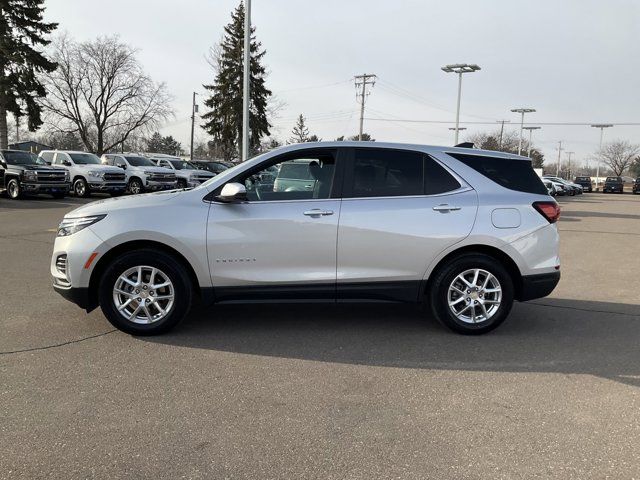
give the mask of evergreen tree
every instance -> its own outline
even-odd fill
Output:
[[[154,153],[162,153],[161,151],[163,147],[163,140],[162,135],[158,132],[154,132],[151,137],[147,141],[147,151]]]
[[[212,136],[216,145],[221,151],[225,159],[229,160],[238,156],[242,149],[243,74],[244,22],[245,11],[244,4],[240,4],[232,14],[231,22],[225,27],[225,33],[217,56],[214,60],[216,75],[213,84],[204,86],[212,95],[203,102],[211,110],[201,117],[207,122],[201,127]],[[255,27],[251,27],[250,49],[250,150],[255,151],[259,148],[261,137],[269,135],[270,124],[267,118],[267,101],[272,92],[265,87],[266,71],[262,63],[265,52],[255,37]]]
[[[181,144],[171,136],[163,136],[158,132],[154,132],[150,138],[146,140],[147,152],[160,153],[172,155],[179,155],[182,149]]]
[[[48,60],[37,48],[45,46],[50,42],[44,38],[57,27],[56,23],[43,23],[44,0],[0,0],[0,148],[7,148],[8,143],[7,120],[7,112],[11,112],[18,120],[25,115],[29,131],[34,131],[42,124],[41,108],[36,99],[46,95],[45,89],[36,76],[40,72],[50,72],[56,69],[56,64]]]
[[[292,135],[288,143],[292,144],[297,143],[301,143],[308,142],[309,136],[309,131],[305,124],[305,120],[304,115],[300,114],[292,131]]]

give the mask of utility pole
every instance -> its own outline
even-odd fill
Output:
[[[562,145],[562,141],[559,141],[558,152],[557,169],[556,173],[556,177],[560,177],[560,169],[561,155],[562,149],[563,151]]]
[[[529,137],[528,152],[527,156],[531,159],[532,141],[532,131],[535,130],[541,129],[541,127],[539,126],[526,126],[528,127],[523,127],[524,130],[528,130],[529,132]]]
[[[242,136],[242,144],[241,161],[247,161],[249,156],[249,136],[250,128],[249,124],[250,118],[250,62],[251,54],[250,50],[251,28],[251,0],[244,0],[245,9],[244,28],[244,51],[243,80],[243,113]]]
[[[357,91],[356,98],[360,97],[361,107],[360,115],[359,134],[358,139],[362,142],[364,115],[365,103],[366,97],[370,94],[367,90],[367,86],[370,85],[373,87],[377,78],[375,74],[365,74],[354,76],[355,86]]]
[[[570,151],[568,151],[564,153],[566,153],[568,157],[568,176],[567,180],[570,180],[571,176],[571,156],[576,152]]]
[[[457,136],[459,131],[463,131],[467,129],[466,127],[449,127],[449,130],[457,132],[455,133]],[[454,142],[454,145],[457,144],[457,140],[455,144]]]
[[[609,128],[614,126],[611,124],[594,124],[590,126],[594,128],[598,128],[601,130],[599,148],[597,165],[596,170],[596,192],[598,191],[599,179],[600,168],[601,158],[601,154],[603,143],[603,133],[605,128]]]
[[[510,123],[510,120],[500,120],[495,122],[501,124],[499,142],[499,147],[501,150],[503,141],[504,125],[506,123]]]
[[[525,113],[531,113],[536,112],[536,110],[531,108],[515,108],[517,109],[512,109],[511,112],[517,113],[521,113],[521,118],[520,131],[518,151],[518,155],[521,155],[522,147],[523,134],[524,122],[524,117]]]
[[[194,139],[194,131],[195,119],[195,115],[198,111],[198,106],[196,103],[196,97],[197,93],[193,92],[192,108],[191,125],[190,148],[190,160],[193,161]]]
[[[458,145],[459,135],[459,123],[460,111],[461,97],[462,75],[465,73],[472,73],[482,69],[476,64],[452,64],[444,66],[440,69],[447,73],[454,73],[458,74],[458,88],[457,99],[455,133],[455,141],[454,145]]]

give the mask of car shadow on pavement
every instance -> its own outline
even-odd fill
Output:
[[[481,336],[461,336],[446,330],[417,306],[397,304],[268,304],[222,305],[197,310],[175,330],[169,334],[157,337],[143,337],[139,340],[180,346],[246,354],[373,366],[428,369],[579,374],[591,374],[640,388],[640,306],[587,301],[556,299],[543,299],[534,302],[516,303],[509,319],[492,333]]]

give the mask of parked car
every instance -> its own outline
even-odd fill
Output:
[[[563,184],[549,180],[543,180],[543,182],[548,191],[551,196],[562,196],[566,195],[566,186]]]
[[[69,192],[70,182],[68,173],[38,163],[37,157],[31,153],[19,150],[0,150],[0,192],[5,191],[10,199],[17,199],[29,194],[49,194],[56,198],[62,198]]]
[[[104,154],[101,159],[103,164],[119,167],[125,171],[127,186],[130,193],[135,194],[143,193],[147,191],[154,191],[172,189],[176,188],[177,184],[177,178],[175,174],[171,169],[156,166],[150,159],[134,154]]]
[[[554,182],[559,183],[565,186],[566,194],[572,196],[583,193],[583,188],[579,185],[574,183],[558,177],[548,176],[542,176],[543,180],[550,180]]]
[[[624,186],[623,179],[617,175],[612,177],[607,177],[603,186],[603,193],[609,193],[607,192],[616,193],[624,193]]]
[[[195,165],[178,157],[160,154],[149,154],[148,158],[158,166],[170,169],[174,172],[177,178],[177,188],[195,187],[208,180],[214,177],[214,174],[208,171],[198,169]]]
[[[576,176],[574,180],[574,183],[579,185],[582,186],[583,190],[588,192],[591,193],[592,191],[592,180],[590,176]]]
[[[233,165],[229,163],[221,161],[199,160],[194,159],[192,162],[199,169],[208,171],[216,175],[232,167]]]
[[[49,163],[55,168],[68,171],[71,179],[73,193],[79,197],[86,197],[95,192],[104,192],[115,196],[122,195],[126,189],[126,176],[122,169],[112,166],[102,165],[100,160],[95,154],[77,151],[44,150],[38,155],[45,163]]]
[[[632,189],[633,194],[637,194],[640,193],[640,177],[639,177],[635,179]]]
[[[560,279],[558,221],[560,210],[533,169],[529,159],[504,153],[460,148],[357,142],[334,142],[291,145],[265,153],[218,175],[198,187],[91,203],[66,214],[59,227],[50,265],[55,291],[89,311],[99,305],[109,321],[121,330],[141,336],[167,332],[187,315],[194,295],[203,303],[262,300],[378,300],[426,303],[440,322],[459,333],[476,334],[490,331],[506,320],[514,300],[524,301],[549,295]],[[270,179],[271,190],[261,188],[265,172],[304,160],[315,182],[313,189],[280,191]]]

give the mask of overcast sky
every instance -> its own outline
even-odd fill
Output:
[[[640,0],[450,0],[446,1],[406,0],[385,1],[363,0],[252,0],[252,22],[267,53],[264,60],[270,73],[266,84],[285,105],[274,120],[273,136],[286,141],[298,113],[305,114],[311,132],[326,140],[357,133],[359,112],[352,76],[362,73],[377,73],[379,80],[368,97],[365,130],[378,140],[450,145],[453,141],[452,124],[409,123],[372,120],[376,118],[454,121],[457,86],[455,75],[442,72],[439,67],[451,63],[478,63],[483,70],[463,77],[461,120],[491,123],[502,118],[511,120],[510,130],[518,128],[519,117],[509,110],[527,106],[538,110],[527,117],[531,122],[640,122]],[[140,61],[156,81],[165,81],[174,97],[175,118],[162,131],[174,136],[188,149],[191,92],[205,93],[201,85],[212,81],[213,74],[204,57],[209,47],[219,40],[238,0],[46,0],[46,16],[79,41],[113,33],[140,50]],[[586,126],[545,126],[534,134],[534,142],[550,161],[556,158],[558,139],[582,161],[596,150],[600,132]],[[640,126],[617,126],[605,131],[605,139],[623,138],[640,144]],[[494,128],[490,125],[468,124],[465,134]],[[206,140],[203,130],[196,128],[196,138]]]

